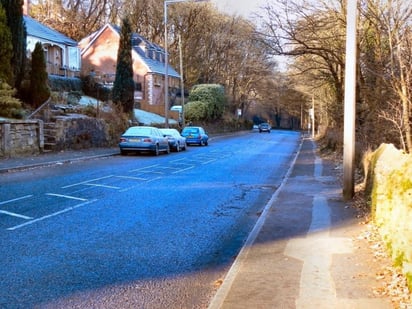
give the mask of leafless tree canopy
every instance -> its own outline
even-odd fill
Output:
[[[220,12],[212,3],[195,2],[176,3],[168,6],[168,42],[171,64],[179,68],[179,51],[178,36],[182,39],[184,74],[186,90],[197,83],[218,83],[224,85],[230,101],[230,112],[252,110],[257,113],[264,111],[270,116],[279,114],[281,110],[300,117],[308,111],[313,96],[316,103],[316,120],[319,128],[341,130],[343,123],[343,100],[344,93],[346,26],[346,0],[267,0],[267,4],[257,13],[254,21]],[[358,57],[357,96],[357,135],[374,147],[383,142],[393,143],[410,152],[412,148],[411,133],[411,80],[412,60],[411,9],[408,0],[363,0],[358,5],[358,49],[353,51]],[[164,46],[164,0],[40,0],[32,9],[32,14],[39,20],[74,39],[78,40],[95,31],[108,22],[118,24],[125,14],[130,18],[133,30],[159,45]],[[291,63],[287,72],[279,73],[275,59],[276,54],[288,57]]]

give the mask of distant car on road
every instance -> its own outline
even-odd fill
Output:
[[[259,133],[266,132],[270,133],[271,129],[271,126],[267,123],[263,123],[259,124]]]
[[[163,136],[162,132],[158,128],[146,126],[134,126],[127,129],[122,135],[119,144],[120,152],[123,156],[129,152],[143,152],[148,151],[152,153],[157,156],[161,152],[170,153],[170,148],[169,143],[167,138]]]
[[[186,150],[186,138],[180,135],[180,133],[175,129],[162,128],[160,130],[162,133],[168,140],[170,148],[175,151],[178,152],[181,150]]]
[[[204,129],[203,127],[195,126],[188,126],[183,129],[181,135],[186,138],[186,143],[189,144],[187,145],[194,144],[202,146],[207,146],[208,144],[208,140],[209,138],[207,133]]]

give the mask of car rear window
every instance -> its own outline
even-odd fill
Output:
[[[126,131],[125,135],[131,135],[142,136],[146,136],[151,135],[152,131],[150,128],[136,128],[132,127],[134,128],[130,128]]]
[[[191,129],[186,129],[185,128],[184,133],[190,133],[188,134],[197,133],[199,132],[199,129],[195,128],[189,128]]]

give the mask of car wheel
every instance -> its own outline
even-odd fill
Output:
[[[157,145],[155,146],[154,155],[157,156],[159,155],[159,145]]]
[[[208,146],[208,141],[206,140],[204,144],[206,145],[204,146]]]
[[[180,152],[181,150],[180,143],[177,143],[176,148],[176,152]]]
[[[185,142],[184,145],[183,150],[186,151],[187,149],[187,144]]]
[[[200,146],[204,146],[204,142],[203,139],[201,139],[199,144]]]
[[[170,147],[168,144],[166,151],[167,154],[170,154]]]

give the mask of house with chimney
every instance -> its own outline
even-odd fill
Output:
[[[165,78],[166,74],[165,59],[165,50],[136,33],[132,33],[132,44],[133,78],[135,82],[135,107],[147,111],[164,116],[165,112]],[[117,60],[117,56],[120,40],[120,27],[111,24],[107,24],[98,31],[81,40],[79,44],[81,51],[82,66],[81,71],[81,75],[88,75],[92,74],[97,81],[110,86],[114,81],[116,70]],[[167,73],[168,79],[168,91],[169,97],[168,101],[171,107],[176,104],[176,94],[180,86],[180,75],[169,64]],[[170,114],[171,118],[178,119],[178,114],[174,112]]]

